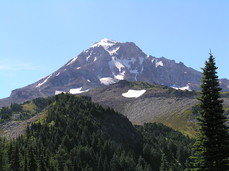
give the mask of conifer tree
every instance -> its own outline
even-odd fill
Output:
[[[228,128],[225,124],[226,118],[223,114],[224,112],[222,103],[224,102],[220,98],[220,90],[218,78],[216,70],[217,68],[215,65],[215,59],[210,52],[210,56],[203,69],[203,77],[201,87],[200,98],[199,98],[201,110],[200,115],[198,119],[199,123],[199,130],[194,148],[194,153],[192,157],[191,170],[196,171],[224,171],[229,170],[228,166],[229,154],[229,141]]]
[[[6,145],[5,140],[1,139],[1,136],[0,138],[0,170],[8,170],[9,168],[8,157],[7,159]]]

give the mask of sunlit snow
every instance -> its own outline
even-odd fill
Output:
[[[116,48],[112,50],[108,50],[107,48],[107,50],[111,56],[118,53],[116,52],[118,51],[120,47],[116,47]]]
[[[157,68],[159,66],[164,66],[163,62],[162,61],[158,61],[158,59],[152,59],[151,61],[153,64],[155,60],[155,67]]]
[[[100,78],[100,80],[101,84],[108,85],[115,83],[114,79],[110,77],[102,77],[104,78]]]
[[[123,96],[127,98],[137,98],[143,95],[146,91],[145,89],[141,90],[131,90],[131,89],[126,92],[127,93],[122,93],[122,97]]]
[[[91,46],[93,47],[95,47],[102,46],[111,56],[118,53],[116,52],[118,51],[120,47],[116,47],[112,49],[111,47],[115,45],[117,42],[118,44],[118,42],[111,40],[110,40],[106,38],[103,39],[99,42],[96,43]]]
[[[121,72],[120,74],[113,76],[118,80],[124,80],[125,75],[125,71]]]
[[[56,95],[63,93],[67,93],[63,91],[55,91],[55,95]]]
[[[48,81],[48,80],[52,75],[52,74],[47,77],[46,78],[44,81],[36,85],[38,86],[36,86],[37,88],[41,86],[46,82]]]
[[[94,47],[103,46],[106,51],[109,47],[110,47],[114,45],[114,44],[118,42],[114,41],[113,41],[106,38],[103,39],[99,42],[98,42],[91,46]]]
[[[78,57],[76,57],[72,59],[67,65],[68,66],[76,61]]]
[[[72,94],[78,94],[89,91],[90,90],[84,90],[83,92],[82,87],[74,89],[70,89],[69,93]]]
[[[121,69],[126,67],[119,61],[119,60],[114,57],[113,56],[111,61],[108,62],[110,63],[108,63],[111,70],[112,72],[115,66],[119,71],[120,73],[121,71]]]
[[[91,56],[92,55],[90,55],[86,57],[87,62]]]
[[[163,66],[164,65],[162,61],[158,61],[160,62],[156,62],[155,65],[156,67],[161,66]]]
[[[179,90],[186,91],[184,90],[192,91],[189,86],[189,84],[185,85],[187,86],[181,87],[177,87],[173,86],[172,88],[177,89],[175,90]]]
[[[55,75],[58,76],[60,75],[60,72],[59,72]]]

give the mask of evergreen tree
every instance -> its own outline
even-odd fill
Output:
[[[4,141],[6,140],[2,140],[0,137],[0,170],[8,170],[9,169],[8,158],[7,159],[6,145]]]
[[[199,130],[194,148],[194,152],[191,165],[191,170],[200,171],[224,171],[229,170],[228,165],[229,167],[229,161],[228,163],[229,155],[229,141],[228,128],[225,124],[226,118],[223,114],[224,112],[222,103],[224,102],[220,98],[220,90],[218,78],[216,70],[217,68],[215,65],[215,60],[212,54],[210,52],[210,56],[203,69],[203,77],[201,87],[201,94],[199,99],[200,103],[201,110],[200,115],[198,119],[199,123]]]
[[[21,170],[20,165],[19,150],[19,146],[17,142],[16,141],[13,147],[12,157],[11,164],[11,169],[14,171],[20,171]]]
[[[160,171],[169,171],[169,164],[164,153],[163,152],[161,162]]]

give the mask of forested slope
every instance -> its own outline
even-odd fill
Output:
[[[6,171],[10,170],[17,171],[44,171],[48,170],[53,171],[82,170],[94,170],[103,171],[115,170],[119,171],[124,170],[163,170],[170,169],[179,171],[184,170],[187,157],[190,156],[190,148],[192,140],[173,130],[160,124],[146,124],[142,126],[133,127],[126,117],[117,113],[112,109],[108,108],[104,108],[97,104],[92,103],[89,98],[70,95],[66,95],[62,94],[54,97],[50,102],[50,106],[46,107],[47,113],[37,121],[27,128],[26,133],[13,140],[0,139],[0,170]]]

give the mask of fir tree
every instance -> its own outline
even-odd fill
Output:
[[[199,98],[201,110],[200,115],[198,119],[199,123],[199,130],[194,148],[194,153],[192,158],[191,169],[189,170],[202,171],[224,171],[229,170],[228,165],[229,153],[228,149],[229,145],[229,141],[228,128],[225,124],[226,118],[223,114],[224,112],[222,103],[224,102],[220,98],[220,90],[218,78],[216,70],[217,68],[215,65],[215,60],[212,54],[210,52],[210,56],[203,69],[203,77],[201,87],[200,98]]]
[[[169,164],[164,153],[163,152],[161,162],[160,171],[169,171]]]
[[[7,159],[6,145],[4,141],[6,140],[2,140],[0,137],[0,170],[8,170],[9,169],[8,158]]]

